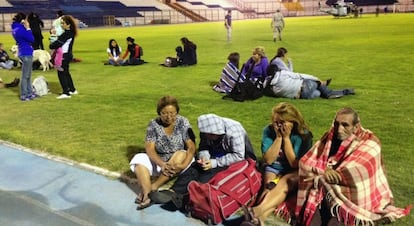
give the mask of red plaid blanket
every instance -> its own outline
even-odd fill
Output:
[[[370,131],[359,127],[356,133],[342,143],[336,155],[328,157],[331,146],[334,131],[333,126],[329,132],[325,134],[323,138],[314,145],[300,161],[299,172],[300,179],[295,214],[299,221],[308,226],[317,208],[324,197],[329,201],[332,213],[334,213],[338,219],[346,225],[373,225],[375,222],[384,220],[389,221],[393,221],[410,213],[410,206],[404,209],[393,206],[393,196],[387,181],[381,157],[381,148],[380,143],[376,136]],[[325,181],[322,175],[328,166],[336,170],[341,176],[342,180],[340,184],[330,184]],[[281,205],[282,211],[286,204]]]

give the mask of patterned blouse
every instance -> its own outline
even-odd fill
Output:
[[[174,129],[171,135],[166,134],[160,118],[152,119],[147,128],[146,138],[146,142],[151,142],[155,143],[155,148],[160,157],[164,161],[168,161],[174,153],[178,150],[185,150],[185,142],[190,139],[189,133],[188,132],[191,126],[188,120],[184,117],[180,115],[177,115]]]

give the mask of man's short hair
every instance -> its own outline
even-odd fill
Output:
[[[357,112],[353,109],[349,107],[345,107],[338,111],[336,115],[348,114],[352,114],[353,116],[353,125],[357,125],[355,124],[359,123],[359,117]]]

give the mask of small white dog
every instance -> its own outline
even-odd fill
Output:
[[[49,52],[45,50],[38,49],[33,51],[33,62],[38,61],[41,63],[44,72],[50,69],[50,67],[53,67],[53,64],[49,61],[51,60],[51,56]],[[18,58],[18,47],[17,45],[13,45],[10,50],[13,55],[17,58]]]

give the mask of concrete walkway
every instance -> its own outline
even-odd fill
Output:
[[[197,219],[189,218],[179,211],[169,211],[164,209],[159,205],[153,205],[146,209],[137,211],[134,202],[136,195],[132,188],[127,184],[115,179],[85,169],[70,162],[66,163],[58,159],[54,160],[37,154],[23,148],[0,141],[0,225],[37,226],[68,226],[77,225],[118,226],[137,225],[141,226],[158,225],[206,225]]]
[[[120,178],[119,174],[111,172],[85,164],[80,164],[67,159],[59,158],[44,153],[33,151],[17,145],[5,142],[0,140],[0,225],[15,226],[94,226],[170,226],[182,225],[195,226],[206,225],[202,221],[185,216],[182,212],[172,210],[170,205],[153,205],[143,210],[136,210],[137,205],[133,203],[139,188],[137,184],[125,183],[113,178]],[[244,218],[236,214],[219,225],[230,226],[238,226]],[[285,225],[278,221],[274,221],[268,225]]]

